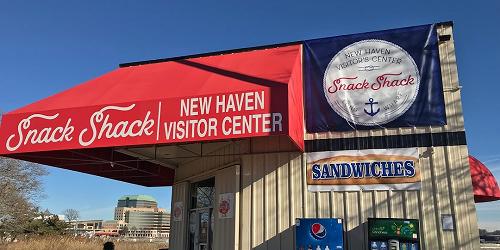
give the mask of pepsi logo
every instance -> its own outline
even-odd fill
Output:
[[[324,226],[322,224],[318,223],[315,223],[311,225],[311,234],[314,238],[319,239],[323,239],[326,235],[326,230]]]

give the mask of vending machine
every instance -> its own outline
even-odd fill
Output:
[[[383,218],[368,218],[368,242],[370,250],[419,250],[419,221],[415,219],[405,219]]]
[[[344,240],[343,223],[342,219],[334,218],[302,218],[296,219],[295,236],[295,250],[344,250]]]

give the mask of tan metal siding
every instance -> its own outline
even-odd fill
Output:
[[[293,221],[305,214],[309,217],[336,217],[345,219],[346,238],[349,249],[368,249],[365,232],[367,217],[400,217],[420,219],[422,231],[422,249],[478,249],[476,221],[468,171],[466,146],[451,146],[449,147],[419,148],[420,164],[422,171],[422,189],[418,191],[364,191],[311,193],[306,190],[304,173],[305,165],[302,153],[282,153],[247,155],[241,157],[241,194],[239,202],[240,208],[239,216],[240,222],[235,231],[239,231],[239,249],[290,249],[293,243]],[[454,232],[440,230],[441,214],[455,213],[457,230]],[[179,232],[185,230],[173,222],[172,246],[186,236],[174,239]],[[178,184],[174,188],[174,202],[184,195],[180,190],[186,190]],[[224,240],[216,236],[216,243]],[[307,196],[307,202],[301,201]]]
[[[295,222],[295,218],[301,217],[302,211],[300,211],[303,205],[301,198],[304,191],[302,184],[304,180],[302,172],[303,166],[301,153],[273,153],[271,154],[262,154],[242,156],[241,166],[243,175],[242,178],[242,193],[240,201],[241,211],[240,218],[242,218],[239,228],[240,232],[240,249],[292,249],[294,240],[293,235],[293,226]],[[328,206],[324,208],[328,210]]]
[[[422,189],[418,191],[370,191],[326,192],[312,193],[302,189],[310,201],[303,205],[310,217],[336,217],[344,219],[348,249],[368,249],[365,236],[367,218],[374,217],[414,218],[421,220],[423,249],[475,249],[478,243],[474,236],[477,229],[470,223],[475,221],[475,213],[470,211],[458,211],[466,207],[473,206],[472,197],[468,198],[464,191],[456,192],[456,187],[449,187],[450,182],[454,186],[466,184],[468,179],[453,169],[463,169],[468,167],[462,159],[467,159],[466,146],[434,147],[434,153],[427,156],[425,152],[433,148],[419,148],[419,153],[424,156],[420,159],[420,166],[422,170]],[[260,155],[244,156],[242,160],[243,173],[253,173],[252,177],[248,175],[244,176],[243,193],[240,203],[242,207],[241,214],[242,221],[240,225],[241,235],[240,245],[241,249],[289,249],[284,247],[285,242],[282,235],[293,227],[275,230],[276,221],[294,220],[293,216],[287,216],[288,212],[277,212],[282,203],[288,203],[285,199],[288,190],[293,190],[305,183],[305,174],[300,182],[281,174],[284,168],[289,169],[300,168],[292,163],[303,162],[301,155],[290,153]],[[441,214],[454,213],[456,217],[457,231],[441,231]],[[461,201],[464,206],[451,205],[451,200],[460,198],[456,196],[462,196]],[[287,154],[291,158],[288,164],[274,164],[281,159],[286,158]],[[248,239],[251,234],[254,238],[251,244]],[[460,181],[448,180],[448,178],[454,179],[459,178],[464,180]],[[445,158],[456,159],[453,161],[444,161]],[[287,183],[288,188],[283,188],[283,183]]]
[[[256,155],[252,157],[252,165],[250,166],[256,165],[261,166],[257,168],[251,167],[252,171],[252,189],[251,202],[252,212],[251,210],[252,223],[251,227],[252,231],[251,233],[252,237],[252,246],[258,246],[264,242],[266,220],[264,210],[264,194],[265,190],[264,179],[264,160],[262,156]],[[242,166],[248,167],[244,162]]]
[[[239,199],[240,171],[239,164],[216,171],[215,180],[215,209],[213,210],[214,216],[214,220],[213,249],[237,249],[238,245],[239,227],[237,226],[239,222],[239,206],[236,206],[232,209],[235,209],[233,218],[221,219],[218,216],[217,205],[219,201],[219,195],[226,193],[234,193],[234,204],[238,204]]]
[[[172,207],[171,211],[173,211],[173,207],[175,202],[183,202],[184,208],[183,214],[182,221],[173,221],[173,216],[170,217],[171,221],[170,223],[171,227],[169,238],[169,245],[170,249],[187,249],[186,241],[187,243],[187,229],[189,213],[188,214],[188,209],[189,183],[185,182],[181,183],[175,184],[172,188]]]
[[[265,161],[264,165],[259,167],[266,169],[265,170],[266,173],[264,179],[264,212],[266,217],[265,232],[264,240],[268,241],[274,236],[276,235],[276,231],[277,209],[276,186],[277,185],[276,174],[276,167],[279,166],[278,163],[279,157],[275,157],[272,155],[267,154],[263,156]]]
[[[252,202],[252,175],[252,169],[250,168],[241,167],[241,185],[240,208],[240,225],[252,225],[252,206],[251,208]],[[245,250],[249,250],[252,242],[251,228],[248,226],[240,226],[240,249]]]

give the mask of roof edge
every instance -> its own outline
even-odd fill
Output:
[[[195,54],[191,55],[166,58],[149,60],[139,61],[132,62],[119,64],[120,68],[150,64],[188,59],[203,57],[219,55],[251,51],[254,50],[269,49],[288,46],[293,45],[297,45],[302,43],[302,41],[296,41],[292,42],[283,43],[275,44],[258,46],[243,48],[226,50]]]

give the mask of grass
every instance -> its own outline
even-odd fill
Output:
[[[40,237],[23,240],[14,243],[4,244],[0,244],[0,249],[4,250],[43,250],[47,249],[54,250],[65,250],[69,249],[80,250],[86,250],[103,249],[103,245],[107,240],[96,238],[76,238],[64,236],[52,236],[50,237]],[[115,245],[115,250],[156,250],[167,247],[166,243],[135,242],[112,239]]]

